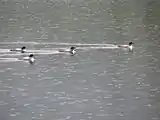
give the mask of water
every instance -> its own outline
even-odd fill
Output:
[[[153,0],[84,0],[31,0],[2,0],[0,3],[0,81],[0,120],[90,120],[160,120],[159,94],[160,90],[160,84],[159,80],[160,76],[160,66],[159,62],[160,56],[159,27],[160,23],[159,8],[160,2]],[[67,48],[73,45],[77,47],[77,54],[74,56],[56,53],[57,49]],[[131,41],[135,42],[135,48],[133,53],[121,49],[117,49],[114,44],[126,44]],[[26,56],[30,53],[35,53],[36,63],[32,65],[27,63],[20,59]],[[14,48],[23,46],[24,44],[27,47],[29,52],[24,54],[10,52],[8,48]]]

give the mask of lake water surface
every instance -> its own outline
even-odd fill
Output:
[[[159,10],[160,2],[153,0],[64,0],[1,0],[0,3],[0,120],[160,120],[160,43],[159,39],[160,33],[160,19]],[[67,48],[71,46],[77,46],[77,54],[74,56],[63,54],[57,54],[56,50],[60,48]],[[135,48],[133,53],[128,51],[116,48],[114,44],[127,44],[133,40]],[[36,63],[32,65],[20,59],[30,53],[34,53],[36,58]],[[23,46],[25,44],[29,52],[24,54],[9,52],[9,48],[14,48]]]

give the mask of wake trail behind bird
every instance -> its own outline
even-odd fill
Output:
[[[0,58],[0,62],[11,62],[24,61],[19,59],[19,58]]]
[[[12,51],[9,50],[11,49],[0,49],[0,55],[1,57],[8,56],[16,56],[25,55],[27,56],[28,54],[43,55],[56,54],[60,54],[62,53],[58,51],[61,49],[65,49],[63,50],[70,48],[72,46],[76,46],[77,51],[80,50],[88,51],[89,50],[96,49],[94,50],[99,49],[114,49],[118,48],[117,45],[109,44],[91,44],[75,43],[67,43],[51,42],[0,42],[0,44],[7,44],[5,45],[10,44],[42,44],[46,45],[44,44],[59,45],[66,45],[66,47],[58,47],[58,46],[54,48],[53,47],[45,48],[29,49],[29,47],[27,48],[25,53],[16,52]],[[20,47],[21,49],[21,46]],[[37,50],[38,49],[40,50]]]
[[[45,55],[49,54],[47,55],[52,54],[59,54],[62,52],[59,52],[59,50],[64,49],[64,50],[70,48],[68,47],[61,47],[57,48],[50,48],[38,50],[34,49],[36,50],[32,49],[27,49],[27,52],[23,53],[17,52],[12,52],[8,49],[0,49],[1,53],[0,51],[0,56],[15,56],[26,55],[30,54],[41,55]],[[78,50],[76,51],[81,50],[87,51],[86,50],[88,51],[89,50],[96,49],[94,50],[99,49],[116,49],[119,47],[115,46],[109,46],[105,47],[101,46],[93,47],[95,46],[92,46],[88,47],[79,47],[75,48]]]
[[[0,49],[1,50],[0,55],[1,57],[5,57],[4,58],[0,58],[0,62],[13,62],[22,61],[24,60],[20,59],[20,56],[28,56],[29,54],[40,55],[47,55],[54,54],[52,55],[56,54],[60,54],[62,53],[57,50],[62,49],[67,49],[67,47],[63,47],[59,48],[51,48],[39,50],[33,50],[35,49],[29,50],[28,48],[26,53],[20,53],[20,52],[18,53],[12,52],[8,49]],[[78,50],[76,51],[81,50],[82,50],[86,51],[94,49],[96,50],[97,49],[115,49],[118,47],[116,46],[110,46],[106,47],[100,46],[94,47],[96,46],[91,46],[89,47],[79,47],[75,48]],[[11,58],[5,58],[7,57],[5,56],[10,56]],[[13,57],[17,56],[17,58],[13,58],[11,57],[15,56]],[[64,54],[63,51],[62,54]],[[9,53],[6,53],[7,52]]]
[[[25,42],[19,41],[21,42],[16,41],[18,42],[0,42],[0,45],[7,44],[5,45],[10,44],[24,44],[28,45],[26,44],[31,45],[57,45],[72,46],[116,46],[113,44],[102,44],[104,43],[100,44],[96,43],[94,44],[80,43],[68,43],[54,42]]]

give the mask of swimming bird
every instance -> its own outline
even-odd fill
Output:
[[[70,55],[75,55],[76,51],[76,47],[73,46],[68,49],[59,50],[59,52],[68,53],[72,54]]]
[[[23,47],[14,49],[9,50],[11,51],[24,53],[26,52],[26,47],[24,45]]]
[[[27,60],[30,64],[33,64],[35,61],[34,55],[32,54],[31,53],[28,57],[24,57],[23,60]]]
[[[133,42],[129,42],[129,44],[127,45],[118,45],[119,48],[128,48],[131,52],[133,49],[133,45],[134,43]]]

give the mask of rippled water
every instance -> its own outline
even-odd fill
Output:
[[[159,96],[160,90],[160,66],[159,62],[160,58],[159,26],[160,24],[159,7],[160,3],[155,0],[145,0],[141,1],[135,0],[2,0],[0,3],[0,76],[0,120],[90,120],[160,120],[160,114]],[[77,54],[73,56],[57,53],[56,50],[60,48],[67,48],[73,45],[77,47]],[[121,49],[117,49],[114,44],[126,44],[131,41],[135,42],[135,48],[133,53]],[[30,53],[35,53],[36,63],[32,65],[29,64],[20,59]],[[24,44],[28,49],[28,53],[24,54],[9,52],[9,48],[14,48],[23,46]]]

